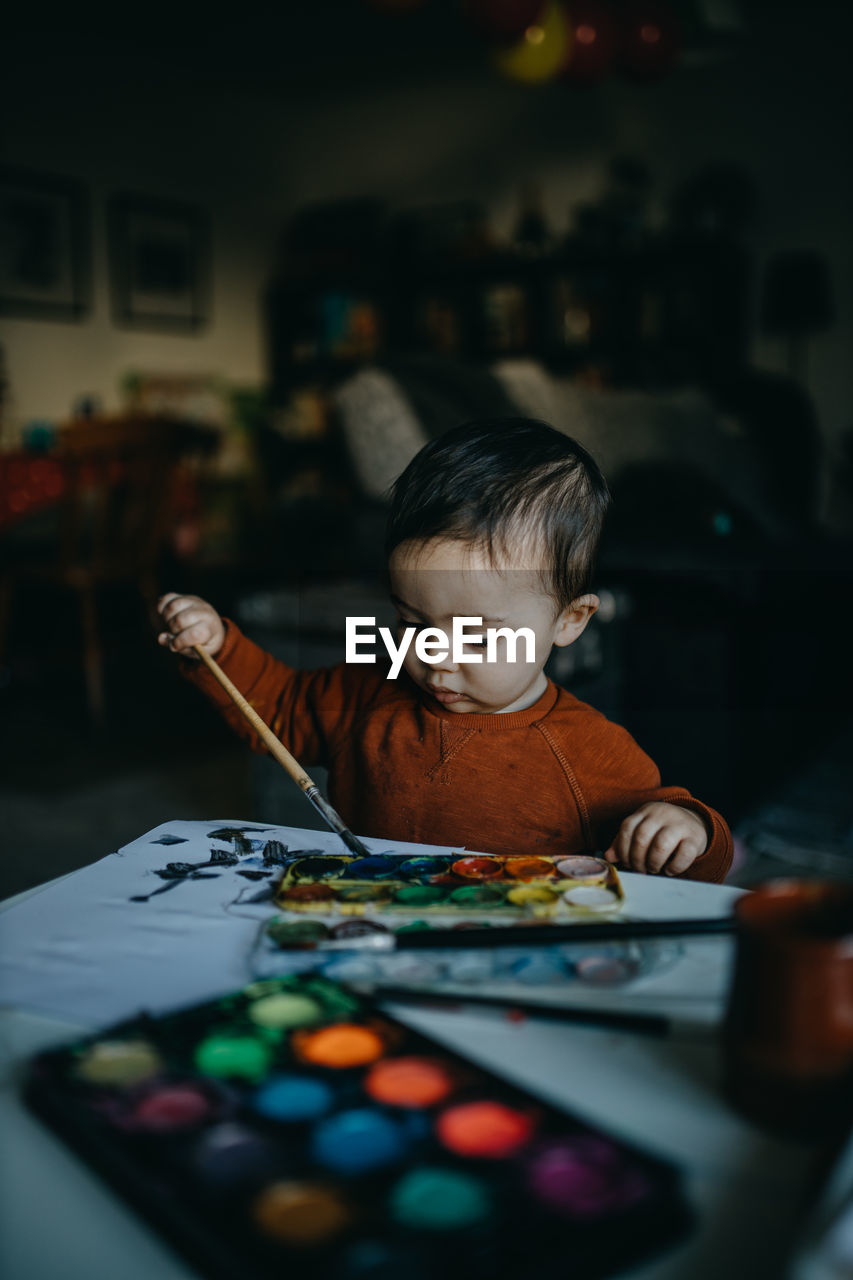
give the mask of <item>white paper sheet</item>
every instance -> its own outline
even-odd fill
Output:
[[[252,956],[259,928],[275,909],[271,904],[252,902],[267,882],[246,877],[263,869],[262,846],[275,839],[292,850],[311,849],[340,853],[340,840],[331,833],[231,820],[167,822],[93,865],[49,885],[0,913],[0,1002],[95,1026],[148,1011],[155,1013],[211,998],[244,984],[252,977]],[[706,1022],[716,1020],[727,985],[730,943],[724,936],[667,944],[676,956],[622,989],[603,989],[570,982],[529,988],[530,999],[664,1012]],[[627,913],[639,919],[682,918],[728,914],[738,889],[622,873]],[[206,864],[213,848],[238,856],[235,864],[199,866],[192,879],[169,880],[157,875],[171,863]],[[520,987],[480,983],[477,990],[518,1000]],[[451,853],[450,848],[394,843],[394,850],[423,854]],[[242,829],[242,841],[211,835],[222,828]],[[365,839],[372,852],[387,850],[388,841]],[[391,961],[401,974],[410,951]],[[279,972],[289,967],[284,952]]]
[[[244,907],[241,901],[256,895],[264,883],[249,880],[239,872],[260,868],[262,844],[275,839],[292,848],[341,852],[341,842],[335,834],[232,820],[166,822],[94,864],[48,886],[0,914],[0,1003],[97,1025],[148,1010],[155,1013],[213,997],[249,981],[249,952],[258,927],[258,907]],[[206,863],[213,848],[233,850],[234,840],[212,838],[210,833],[222,828],[244,828],[245,838],[259,846],[232,866],[204,866],[197,874],[208,878],[164,880],[155,873],[171,862]],[[450,849],[395,842],[395,851],[449,853]],[[365,844],[376,853],[388,849],[388,841],[365,839]],[[179,842],[161,843],[165,836]],[[149,901],[132,901],[150,894]]]

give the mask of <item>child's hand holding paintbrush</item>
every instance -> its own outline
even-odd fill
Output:
[[[182,595],[172,592],[161,597],[157,604],[157,609],[166,627],[158,636],[158,643],[176,652],[197,659],[201,656],[196,649],[202,649],[211,656],[215,656],[221,648],[225,637],[225,628],[221,617],[209,603],[194,595]]]
[[[346,826],[336,811],[323,797],[318,787],[213,659],[213,655],[221,649],[225,636],[225,628],[221,618],[211,605],[198,597],[167,593],[158,602],[158,611],[169,629],[159,634],[158,643],[170,647],[173,651],[202,660],[271,753],[296,783],[329,827],[338,834],[349,849],[360,856],[369,856],[369,850]]]

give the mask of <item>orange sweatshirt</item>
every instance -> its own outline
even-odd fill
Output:
[[[657,768],[625,730],[552,682],[534,706],[506,714],[456,714],[423,696],[405,674],[388,681],[382,665],[341,665],[309,671],[291,669],[254,644],[231,622],[226,622],[226,639],[216,659],[266,723],[305,767],[321,763],[329,768],[329,799],[355,832],[384,839],[461,846],[492,853],[563,854],[606,849],[624,818],[648,801],[667,801],[692,810],[704,820],[710,836],[708,849],[683,875],[691,880],[722,881],[732,861],[732,841],[724,819],[679,787],[661,787]],[[184,672],[220,709],[233,728],[259,752],[266,748],[202,663],[186,662]]]

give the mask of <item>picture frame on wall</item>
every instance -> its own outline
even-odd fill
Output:
[[[111,199],[108,212],[113,315],[116,323],[123,326],[153,331],[194,333],[209,322],[211,301],[210,272],[210,234],[208,220],[203,210],[196,206],[131,194],[120,194]]]
[[[90,210],[85,188],[79,181],[66,177],[35,172],[20,168],[0,167],[0,314],[20,318],[75,321],[87,314],[91,304],[91,273]]]

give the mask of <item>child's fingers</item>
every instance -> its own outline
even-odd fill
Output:
[[[646,816],[640,809],[623,820],[611,847],[614,857],[607,859],[620,863],[624,866],[630,866],[630,856],[635,832]]]
[[[651,874],[657,874],[661,872],[682,842],[683,832],[673,825],[659,828],[646,849],[645,862],[645,870]]]
[[[170,602],[180,598],[178,593],[172,592],[163,594],[158,600],[156,607],[158,613],[162,614],[164,610]]]
[[[179,617],[185,610],[202,606],[208,609],[211,608],[197,597],[173,594],[160,610],[162,620],[173,628],[174,619]]]
[[[188,628],[201,624],[205,624],[212,630],[216,615],[208,606],[199,607],[197,602],[193,600],[185,604],[168,617],[164,617],[169,631],[176,636]]]
[[[206,646],[213,638],[212,628],[206,619],[181,628],[177,633],[171,632],[170,647],[176,652],[185,652],[192,649],[194,645]]]
[[[664,868],[664,873],[669,876],[675,876],[681,874],[689,868],[700,854],[698,848],[693,841],[684,839],[679,844]]]
[[[638,821],[631,832],[629,846],[623,858],[624,864],[634,871],[644,873],[648,870],[647,863],[648,852],[659,830],[658,824],[651,815],[640,813]]]

